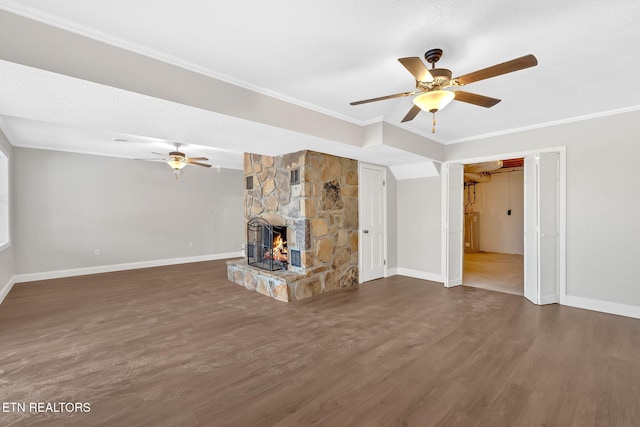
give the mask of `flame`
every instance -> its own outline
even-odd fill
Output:
[[[287,242],[282,239],[282,235],[278,234],[274,237],[272,252],[272,258],[277,261],[288,261],[288,252],[286,247],[284,246]]]

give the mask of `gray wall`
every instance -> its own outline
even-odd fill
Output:
[[[14,246],[13,244],[0,251],[0,302],[2,299],[2,290],[9,282],[9,281],[14,274],[13,255],[13,250]],[[9,168],[10,176],[13,172],[13,160],[12,147],[3,132],[0,129],[0,146],[3,152],[7,155],[9,162]],[[9,194],[9,199],[10,209],[13,209],[13,194],[12,189],[13,179],[10,179]],[[12,228],[14,216],[10,214],[10,225],[9,223],[10,240],[13,242]],[[0,179],[4,179],[4,177],[0,177]]]
[[[13,233],[15,274],[24,274],[166,259],[202,256],[240,251],[243,240],[243,171],[221,170],[187,167],[177,181],[166,164],[43,150],[14,148],[14,199],[15,217]],[[102,254],[95,256],[94,249],[99,249]]]
[[[398,267],[397,256],[398,247],[397,240],[398,231],[397,230],[397,182],[390,170],[387,168],[386,178],[387,182],[387,269],[394,269]]]
[[[441,197],[442,193],[441,184],[441,177],[421,178],[397,181],[397,223],[398,269],[408,269],[435,275],[441,275]]]
[[[640,156],[640,110],[621,114],[452,145],[446,147],[447,161],[566,145],[567,202],[567,295],[630,305],[640,306],[640,293],[637,285],[640,274],[639,250],[637,242],[640,231],[640,222],[637,218],[640,205],[636,190],[638,163]]]

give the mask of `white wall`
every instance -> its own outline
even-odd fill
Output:
[[[397,181],[397,223],[398,273],[400,274],[438,281],[441,274],[441,178],[437,177],[421,178]]]
[[[2,301],[10,289],[11,285],[11,281],[14,274],[13,251],[14,246],[11,244],[0,250],[0,303]],[[10,176],[13,172],[13,158],[12,147],[3,132],[0,129],[0,149],[7,155],[9,162],[9,170]],[[11,179],[9,190],[9,198],[10,210],[12,207],[13,200],[12,183],[13,179]],[[13,218],[10,212],[10,217],[9,232],[11,237]],[[5,179],[4,177],[0,177],[0,179]]]
[[[475,184],[476,201],[471,210],[479,213],[479,234],[480,250],[484,252],[493,252],[524,255],[524,183],[522,170],[509,172],[492,174],[490,182]],[[465,188],[465,202],[468,193]],[[469,187],[473,194],[473,185]],[[508,215],[508,210],[511,210],[511,215]]]
[[[244,236],[243,211],[243,172],[187,167],[177,181],[171,169],[165,164],[43,150],[14,148],[15,192],[14,259],[16,274],[30,274],[100,266],[240,252]],[[100,250],[100,255],[94,255],[95,248]]]
[[[640,152],[640,110],[625,113],[462,143],[446,146],[446,160],[461,160],[493,155],[500,156],[504,154],[566,145],[567,201],[567,260],[566,265],[567,295],[580,304],[598,309],[605,307],[630,308],[635,313],[640,313],[640,294],[637,283],[640,276],[640,251],[637,240],[640,235],[640,222],[638,216],[640,201],[635,190]]]

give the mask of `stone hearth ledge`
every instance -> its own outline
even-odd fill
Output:
[[[271,271],[249,266],[246,259],[240,259],[227,261],[228,280],[240,285],[251,291],[255,291],[280,301],[288,302],[309,297],[301,288],[296,294],[296,289],[298,284],[311,276],[312,272],[304,273],[298,273],[287,270]]]

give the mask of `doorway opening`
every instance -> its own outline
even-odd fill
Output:
[[[464,222],[463,273],[462,284],[468,286],[524,296],[524,157],[468,164],[464,166],[464,183],[463,206]]]
[[[507,154],[501,157],[511,158],[524,157],[524,297],[535,304],[565,303],[566,297],[566,147],[555,147],[542,150]],[[464,164],[478,162],[493,161],[494,157],[474,159],[468,159],[457,162],[446,162],[443,166],[443,230],[442,248],[443,252],[442,269],[444,273],[444,287],[450,287],[463,285],[464,214]]]

